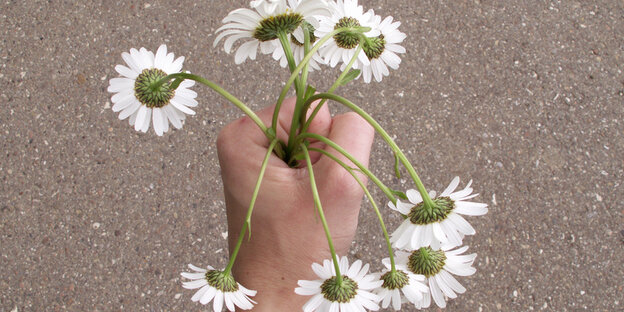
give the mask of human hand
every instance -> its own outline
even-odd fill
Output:
[[[299,279],[316,279],[310,265],[331,257],[323,228],[315,208],[307,168],[291,168],[275,155],[271,154],[255,205],[251,221],[251,240],[245,237],[233,268],[234,278],[247,288],[257,290],[255,311],[291,311],[302,306],[308,298],[295,295],[294,290]],[[227,125],[219,134],[217,144],[226,201],[230,252],[235,246],[248,209],[263,159],[270,143],[263,132],[246,116]],[[342,167],[327,157],[315,152],[310,153],[319,194],[337,253],[342,256],[346,254],[355,235],[363,191],[350,174]],[[373,128],[354,112],[331,117],[327,104],[319,112],[310,126],[309,131],[327,137],[342,147],[363,164],[367,165],[374,134]],[[284,102],[279,117],[277,136],[286,142],[294,107],[295,101],[293,97]],[[257,113],[266,124],[270,124],[274,107],[268,107]],[[310,145],[325,149],[346,163],[351,164],[347,159],[334,150],[317,142]]]

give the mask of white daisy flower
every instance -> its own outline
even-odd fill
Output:
[[[247,289],[235,281],[231,274],[225,274],[221,271],[214,270],[210,265],[207,270],[193,265],[189,264],[189,268],[195,272],[184,272],[180,274],[191,281],[183,282],[183,287],[187,289],[199,289],[190,300],[206,305],[213,300],[213,311],[217,312],[221,312],[224,304],[229,311],[235,311],[236,307],[245,310],[250,310],[256,302],[249,298],[256,295],[256,291]]]
[[[381,297],[381,308],[388,308],[391,304],[395,311],[400,310],[402,303],[408,302],[414,304],[423,300],[424,296],[429,296],[428,291],[428,287],[424,284],[425,276],[421,274],[416,274],[411,271],[404,265],[396,265],[397,270],[394,275],[390,270],[392,266],[388,257],[382,260],[386,268],[386,272],[380,277],[384,284],[374,292]]]
[[[440,250],[434,250],[429,247],[424,247],[409,253],[398,251],[396,252],[397,269],[408,270],[413,273],[425,276],[425,282],[429,287],[429,292],[425,293],[421,300],[413,302],[418,309],[430,307],[431,297],[441,309],[445,307],[447,298],[454,299],[459,294],[463,294],[466,290],[452,275],[465,276],[469,276],[475,273],[476,269],[472,266],[477,254],[461,255],[469,248],[465,246],[451,251],[446,245]]]
[[[368,64],[363,63],[360,59],[354,64],[353,68],[362,70],[362,75],[366,83],[371,82],[371,76],[374,76],[377,82],[381,82],[382,78],[389,75],[389,67],[396,70],[401,62],[401,58],[396,53],[406,53],[405,48],[400,45],[407,36],[398,30],[400,22],[393,22],[392,16],[388,16],[382,22],[380,16],[375,15],[374,19],[376,24],[375,28],[379,29],[380,35],[369,39],[363,43],[363,51],[369,60]]]
[[[174,53],[167,54],[167,45],[161,45],[155,54],[143,48],[139,50],[131,49],[129,53],[125,52],[121,55],[127,65],[116,65],[115,70],[124,77],[111,79],[108,91],[114,94],[111,99],[114,104],[112,108],[113,112],[120,112],[118,119],[122,120],[129,117],[129,123],[138,131],[147,132],[151,119],[156,134],[162,136],[169,128],[169,121],[175,128],[180,129],[185,118],[185,114],[194,115],[194,111],[189,108],[197,106],[198,102],[195,100],[197,93],[189,89],[196,83],[191,80],[184,80],[176,90],[172,90],[169,83],[163,84],[156,92],[150,89],[151,84],[170,74],[181,72],[184,60],[184,56],[174,60]]]
[[[226,53],[230,53],[235,42],[241,39],[251,39],[240,45],[235,53],[235,63],[240,64],[248,58],[255,60],[259,46],[262,53],[267,54],[273,53],[277,46],[270,41],[277,40],[280,30],[290,35],[305,20],[313,25],[318,23],[316,16],[329,14],[327,3],[323,0],[289,0],[287,5],[285,0],[274,2],[275,8],[272,12],[267,12],[264,5],[259,5],[253,10],[242,8],[237,9],[229,13],[223,20],[224,25],[215,31],[219,33],[214,42],[215,47],[220,40],[226,37],[224,48]]]
[[[488,213],[487,204],[466,201],[479,195],[472,194],[473,190],[470,186],[472,179],[462,191],[454,192],[459,183],[459,178],[455,177],[449,185],[439,196],[435,198],[435,191],[429,194],[435,206],[430,211],[425,205],[419,192],[415,190],[408,190],[406,194],[410,203],[404,203],[398,200],[396,205],[388,203],[390,208],[399,212],[406,217],[405,221],[395,230],[391,237],[391,241],[395,248],[413,250],[423,247],[430,246],[435,250],[439,249],[441,245],[448,245],[452,247],[460,246],[465,235],[475,235],[475,230],[461,215],[479,216]]]
[[[365,13],[363,7],[359,5],[357,0],[339,0],[336,2],[330,2],[330,6],[331,16],[325,17],[320,17],[320,24],[314,33],[317,37],[321,38],[338,28],[345,27],[354,27],[359,26],[372,28],[369,32],[363,34],[368,37],[375,37],[380,35],[379,30],[374,28],[374,12],[371,10]],[[343,32],[334,36],[332,39],[328,40],[320,51],[321,55],[327,64],[334,68],[340,61],[347,65],[355,53],[356,48],[360,42],[360,33],[354,32]],[[363,64],[368,65],[370,61],[361,50],[357,57]]]
[[[268,13],[270,14],[282,3],[286,1],[284,0],[255,0],[250,2],[250,7],[255,8],[262,6],[263,10]]]
[[[295,293],[306,296],[313,296],[303,307],[304,312],[318,311],[323,312],[329,311],[336,312],[367,311],[366,309],[376,311],[380,308],[377,303],[381,299],[371,291],[380,286],[384,283],[378,279],[374,274],[368,274],[369,264],[362,265],[362,261],[357,260],[350,267],[346,256],[340,259],[339,268],[342,275],[342,284],[337,284],[336,274],[333,261],[325,260],[322,265],[315,263],[311,267],[320,279],[311,281],[307,280],[299,280]]]

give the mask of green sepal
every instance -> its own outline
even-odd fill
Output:
[[[359,76],[362,70],[356,69],[349,71],[340,82],[340,85],[343,86],[347,84]]]

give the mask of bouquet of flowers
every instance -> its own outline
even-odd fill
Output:
[[[219,93],[247,115],[270,142],[257,179],[245,220],[227,266],[222,270],[189,266],[192,271],[181,275],[191,281],[183,282],[183,288],[198,289],[191,299],[202,304],[212,302],[214,311],[221,311],[224,305],[229,311],[253,309],[256,291],[248,289],[236,281],[232,268],[244,239],[250,232],[254,206],[270,155],[274,154],[291,167],[307,167],[317,215],[323,226],[332,259],[310,265],[318,280],[300,280],[293,293],[311,297],[303,307],[303,311],[364,311],[390,307],[398,311],[405,302],[418,308],[430,307],[431,299],[440,307],[445,307],[448,300],[467,290],[453,276],[468,276],[476,273],[473,264],[476,254],[464,255],[468,247],[461,244],[465,235],[473,235],[475,231],[462,215],[477,216],[487,214],[487,204],[469,201],[476,196],[470,182],[460,191],[457,177],[438,195],[427,191],[409,160],[382,127],[366,111],[347,99],[335,94],[337,88],[360,78],[367,84],[374,78],[378,83],[401,63],[400,55],[406,52],[401,45],[406,35],[399,30],[400,23],[389,17],[383,18],[359,5],[357,0],[256,0],[250,2],[250,7],[233,10],[225,17],[214,42],[215,46],[223,41],[226,53],[232,52],[235,43],[241,42],[234,54],[236,64],[256,59],[258,52],[270,55],[291,73],[277,99],[271,124],[266,124],[244,103],[214,82],[182,70],[184,57],[175,58],[164,44],[154,53],[143,48],[121,54],[126,64],[114,67],[121,77],[111,79],[108,91],[112,93],[113,111],[119,113],[119,120],[127,119],[136,131],[148,132],[151,123],[156,134],[162,136],[172,126],[180,130],[187,115],[194,115],[197,93],[191,89],[197,81]],[[358,260],[349,265],[349,259],[337,256],[321,202],[310,158],[310,152],[320,153],[343,167],[362,188],[377,215],[388,248],[388,258],[381,260],[385,269],[378,273],[369,273],[369,265]],[[308,131],[319,111],[329,100],[342,105],[365,119],[383,139],[395,156],[395,175],[400,176],[400,166],[407,170],[416,188],[404,192],[387,186],[352,155],[327,137]],[[405,221],[389,236],[379,208],[361,178],[362,173],[387,197],[389,208],[401,214]],[[279,139],[276,134],[280,109],[291,87],[297,96],[287,140]],[[319,92],[308,81],[309,74],[327,65],[335,68],[339,63],[341,73],[327,91]],[[343,156],[338,156],[310,143],[319,141]]]

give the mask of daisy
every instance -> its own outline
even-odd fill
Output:
[[[380,35],[379,30],[374,28],[374,12],[371,10],[365,13],[363,7],[359,5],[357,0],[338,0],[338,2],[330,2],[331,16],[325,17],[320,17],[320,24],[315,33],[317,37],[321,38],[338,28],[345,27],[354,27],[358,26],[373,28],[368,32],[363,34],[368,37],[375,37]],[[330,38],[319,52],[327,64],[334,68],[340,61],[347,65],[355,53],[356,48],[360,42],[360,33],[354,32],[343,32],[336,35],[331,39]],[[368,65],[370,61],[361,50],[357,57],[363,64]]]
[[[306,296],[313,296],[303,307],[303,312],[320,311],[344,312],[351,311],[366,311],[365,309],[376,311],[379,309],[378,302],[380,297],[370,292],[383,284],[374,274],[368,274],[369,264],[362,265],[362,261],[357,260],[350,267],[347,257],[342,257],[339,264],[339,268],[342,274],[342,284],[337,284],[336,274],[333,261],[325,260],[322,265],[315,263],[311,267],[320,279],[312,281],[306,280],[299,280],[295,293]]]
[[[432,296],[435,303],[441,308],[445,307],[447,298],[455,299],[457,295],[465,292],[466,290],[452,275],[465,276],[471,276],[477,271],[472,266],[477,254],[461,255],[469,248],[465,246],[451,251],[448,246],[444,246],[441,250],[434,250],[429,247],[423,247],[410,253],[399,251],[396,254],[397,264],[396,269],[407,270],[413,273],[425,276],[425,283],[429,285],[430,292],[425,293],[421,300],[417,300],[413,302],[418,309],[425,308],[430,306]]]
[[[463,190],[454,192],[459,183],[459,178],[455,177],[449,185],[439,196],[435,198],[435,191],[429,194],[435,206],[429,211],[425,205],[419,192],[415,190],[408,190],[406,194],[410,203],[404,203],[398,200],[395,206],[391,201],[388,205],[391,209],[398,211],[406,218],[392,235],[391,240],[395,248],[415,250],[421,247],[431,246],[435,250],[439,249],[441,245],[460,246],[464,235],[475,235],[475,230],[461,215],[479,216],[488,213],[487,204],[466,201],[479,195],[472,193],[473,189],[470,187],[472,179]]]
[[[271,54],[277,46],[270,41],[278,40],[278,33],[283,32],[290,35],[304,20],[313,25],[318,23],[316,16],[329,14],[327,3],[323,0],[289,0],[287,5],[285,0],[274,2],[275,8],[272,12],[265,11],[265,5],[259,5],[253,10],[242,8],[237,9],[229,13],[223,20],[224,25],[217,29],[218,35],[212,45],[216,46],[223,38],[227,37],[223,46],[227,54],[231,52],[234,43],[240,39],[251,39],[238,46],[235,56],[235,63],[240,64],[248,58],[255,60],[259,46],[262,53]]]
[[[180,57],[174,60],[174,53],[167,54],[167,45],[161,45],[155,54],[143,48],[139,50],[131,49],[129,53],[125,52],[121,55],[127,65],[116,65],[115,70],[123,77],[111,79],[108,91],[114,94],[111,99],[114,104],[112,108],[113,112],[120,112],[118,119],[122,120],[129,117],[129,123],[138,131],[147,132],[151,119],[156,134],[162,136],[169,128],[169,121],[175,128],[180,129],[186,113],[194,116],[195,112],[189,108],[194,107],[199,103],[195,100],[197,93],[189,89],[195,82],[191,80],[184,80],[176,90],[170,89],[170,83],[163,84],[158,90],[151,90],[150,86],[155,82],[171,74],[180,72],[184,61],[184,57]]]
[[[249,298],[255,296],[257,292],[252,290],[247,289],[235,281],[231,274],[225,274],[221,271],[214,270],[210,265],[207,270],[188,264],[189,268],[195,272],[184,272],[180,274],[186,278],[192,280],[183,283],[183,287],[187,289],[199,289],[191,299],[194,302],[199,301],[203,306],[213,300],[213,311],[217,312],[221,312],[224,304],[229,311],[235,311],[235,306],[244,310],[250,310],[256,302]]]
[[[353,66],[356,69],[361,69],[364,80],[368,84],[371,80],[371,76],[374,76],[377,82],[381,82],[382,78],[389,75],[389,67],[396,70],[401,62],[401,60],[397,53],[406,53],[405,48],[400,45],[407,36],[398,30],[400,22],[393,22],[393,16],[388,16],[382,22],[380,16],[374,16],[376,28],[381,32],[380,36],[369,38],[363,42],[363,51],[369,61],[368,65],[359,59]]]
[[[409,270],[405,266],[401,266],[402,269],[397,270],[394,274],[390,271],[391,266],[389,258],[382,259],[382,261],[386,268],[386,273],[381,276],[381,280],[383,281],[383,285],[374,292],[381,297],[381,307],[385,309],[390,306],[391,302],[395,311],[400,310],[402,302],[408,302],[415,304],[422,301],[425,296],[429,296],[428,291],[428,287],[423,283],[425,280],[425,276],[421,274],[416,274]],[[402,292],[404,296],[400,296]]]

